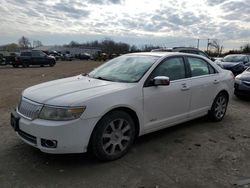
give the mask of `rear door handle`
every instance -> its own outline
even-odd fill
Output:
[[[191,89],[186,85],[186,83],[184,83],[183,85],[182,83],[182,87],[181,90],[184,91]]]

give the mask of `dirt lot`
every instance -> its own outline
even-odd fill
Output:
[[[0,125],[0,187],[108,187],[121,188],[139,187],[137,188],[176,187],[190,188],[201,187],[237,187],[233,183],[246,184],[250,178],[250,101],[242,101],[233,97],[229,106],[228,112],[224,120],[218,123],[210,123],[206,118],[202,118],[141,137],[127,155],[121,159],[113,162],[102,163],[85,154],[65,155],[53,155],[45,154],[34,148],[25,144],[20,140],[17,137],[9,124],[9,114],[16,104],[19,96],[22,90],[32,85],[46,81],[79,74],[83,72],[87,72],[100,63],[87,61],[74,61],[70,62],[60,62],[54,67],[46,67],[20,68],[16,69],[9,67],[0,67],[0,112],[1,116]],[[247,187],[247,185],[242,185],[242,187]]]

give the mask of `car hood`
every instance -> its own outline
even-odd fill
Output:
[[[243,81],[250,81],[250,72],[248,71],[244,71],[243,73],[237,76],[237,78],[238,78]]]
[[[242,62],[224,62],[223,61],[219,62],[220,66],[221,64],[223,68],[231,68],[237,65],[242,64]]]
[[[120,90],[127,88],[130,84],[114,82],[100,80],[87,77],[81,75],[73,77],[42,83],[31,87],[26,89],[23,93],[23,97],[39,103],[50,105],[63,106],[71,106],[80,105],[91,98]]]

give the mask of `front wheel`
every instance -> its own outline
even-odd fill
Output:
[[[49,63],[49,66],[52,67],[57,63],[54,61],[53,61]]]
[[[92,136],[91,141],[91,148],[94,155],[99,159],[104,161],[108,161],[115,160],[121,157],[127,153],[132,145],[134,141],[135,137],[135,125],[133,120],[130,115],[123,111],[113,111],[103,117],[97,124]]]
[[[209,118],[213,121],[221,121],[224,117],[226,113],[228,102],[228,95],[227,97],[226,93],[219,93],[216,97],[214,101],[211,109],[208,114]]]

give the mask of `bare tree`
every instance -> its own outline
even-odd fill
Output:
[[[31,44],[28,38],[27,38],[23,36],[18,40],[18,42],[19,46],[24,49],[28,49],[29,48]]]
[[[70,47],[77,47],[81,45],[79,43],[75,41],[71,41],[69,44]]]
[[[212,40],[209,44],[209,46],[213,48],[214,49],[214,53],[218,55],[221,55],[223,48],[224,48],[223,45],[222,46],[218,40]]]
[[[41,41],[37,40],[34,40],[33,42],[33,46],[34,48],[38,47],[43,46]]]
[[[243,53],[250,53],[250,44],[247,44],[243,46],[242,45],[241,49]]]

